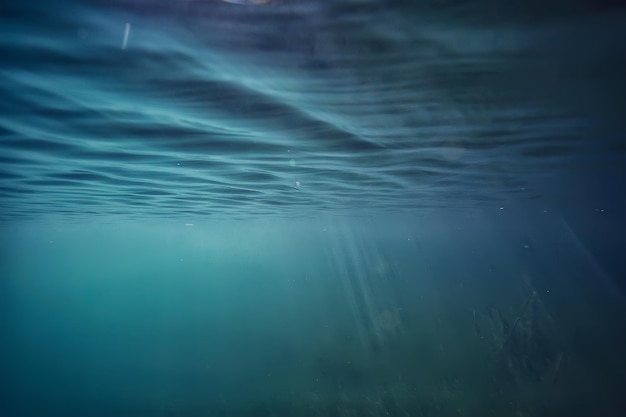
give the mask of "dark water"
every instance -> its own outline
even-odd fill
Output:
[[[562,10],[539,4],[505,6],[483,2],[342,2],[294,0],[254,7],[207,0],[168,1],[18,2],[3,6],[1,48],[3,63],[0,75],[2,175],[1,200],[3,218],[54,216],[58,214],[148,216],[223,215],[230,217],[309,215],[319,212],[359,208],[403,210],[415,208],[489,206],[562,194],[578,198],[596,189],[594,185],[567,182],[570,175],[605,175],[607,162],[618,166],[624,163],[624,53],[623,10],[600,4],[595,10],[578,6]]]
[[[626,287],[626,123],[623,116],[626,105],[626,9],[618,2],[461,1],[197,0],[56,0],[40,2],[4,2],[0,13],[0,417],[45,416],[621,416],[625,415]]]

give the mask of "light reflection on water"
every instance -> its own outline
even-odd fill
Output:
[[[365,207],[374,211],[403,211],[423,208],[493,206],[512,204],[595,192],[580,176],[603,177],[611,165],[623,162],[623,123],[617,114],[623,100],[623,37],[618,37],[624,12],[600,6],[594,10],[537,8],[533,4],[483,7],[480,3],[384,2],[243,1],[232,4],[220,1],[113,1],[76,1],[73,8],[14,3],[1,18],[6,31],[0,46],[5,59],[0,76],[0,147],[2,154],[0,197],[3,218],[40,216],[45,214],[146,216],[207,215],[244,216],[299,216],[318,212],[339,213]]]

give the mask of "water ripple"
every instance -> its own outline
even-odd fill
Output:
[[[624,9],[607,4],[585,9],[581,2],[564,11],[518,2],[505,7],[484,2],[318,1],[297,0],[251,4],[217,1],[57,0],[48,2],[13,4],[0,14],[2,66],[0,70],[0,216],[4,219],[41,216],[122,215],[137,218],[148,216],[307,216],[311,214],[490,205],[541,198],[547,193],[541,182],[548,176],[567,177],[584,165],[586,172],[602,168],[605,155],[624,162],[623,121],[617,109],[623,108],[626,40],[622,26]]]

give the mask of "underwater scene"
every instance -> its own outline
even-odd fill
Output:
[[[626,416],[626,28],[626,7],[614,0],[560,2],[469,0],[46,0],[39,2],[9,1],[0,8],[0,417],[469,417]]]

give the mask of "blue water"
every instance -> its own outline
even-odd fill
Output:
[[[183,0],[151,2],[132,1],[22,2],[3,6],[2,69],[0,74],[2,175],[1,201],[3,218],[77,215],[142,217],[199,215],[254,216],[298,216],[360,208],[402,210],[420,208],[488,206],[552,196],[555,192],[578,196],[593,191],[591,184],[569,184],[563,179],[584,169],[585,176],[602,173],[606,162],[623,164],[623,123],[619,117],[624,98],[622,10],[565,11],[552,17],[545,9],[529,10],[472,4],[341,2],[290,1],[262,6]]]
[[[566,6],[541,2],[346,0],[53,0],[0,4],[0,417],[95,416],[519,416],[624,416],[626,334],[626,142],[623,110],[626,106],[626,10],[617,1],[571,2]]]

